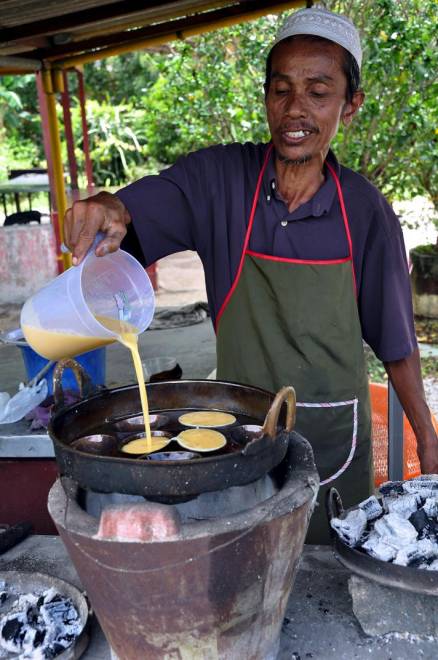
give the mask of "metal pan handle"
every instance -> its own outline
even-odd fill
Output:
[[[296,416],[296,397],[294,388],[291,386],[284,386],[277,394],[266,416],[262,431],[262,435],[267,435],[272,439],[276,438],[278,419],[283,403],[286,402],[287,406],[286,426],[285,427],[286,431],[290,433],[294,428]]]
[[[325,502],[326,510],[329,522],[334,518],[338,518],[344,513],[344,509],[341,497],[339,493],[335,487],[331,487],[326,493]]]
[[[62,379],[65,369],[70,368],[72,371],[78,384],[80,397],[82,399],[90,396],[93,390],[93,385],[89,376],[80,364],[71,358],[66,358],[59,361],[54,369],[53,378],[54,411],[57,411],[63,407],[64,407],[64,391],[62,385]]]

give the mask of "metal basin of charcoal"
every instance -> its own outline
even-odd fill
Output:
[[[376,559],[358,549],[352,548],[342,541],[333,530],[332,538],[335,557],[353,573],[367,579],[373,580],[385,586],[398,588],[417,593],[438,596],[438,571],[430,571],[406,566],[402,566]],[[328,491],[326,505],[329,521],[334,517],[345,518],[349,512],[360,507],[357,506],[344,510],[340,496],[336,489],[332,488]]]

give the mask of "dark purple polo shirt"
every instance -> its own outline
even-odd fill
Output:
[[[208,298],[213,322],[232,284],[239,263],[256,183],[267,145],[247,143],[211,147],[190,154],[156,176],[147,176],[117,192],[134,220],[121,247],[133,253],[147,265],[169,254],[188,249],[197,251],[204,266]],[[327,158],[339,176],[350,226],[358,291],[358,307],[363,337],[382,361],[399,360],[411,354],[416,345],[409,278],[402,232],[397,216],[380,192],[366,178],[339,164],[331,151]],[[289,214],[286,204],[275,194],[275,171],[273,155],[264,176],[249,248],[255,251],[279,257],[318,260],[348,257],[348,245],[334,181],[328,172],[325,182],[311,199]]]

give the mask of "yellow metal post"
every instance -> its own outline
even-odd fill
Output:
[[[58,215],[58,224],[60,240],[62,243],[64,239],[63,225],[65,213],[67,209],[67,203],[62,160],[61,151],[61,144],[59,126],[56,111],[56,91],[60,91],[59,86],[60,76],[50,69],[46,68],[42,71],[43,88],[46,96],[50,143],[50,147],[53,166],[56,208]],[[64,270],[71,266],[71,254],[62,254],[62,258]]]

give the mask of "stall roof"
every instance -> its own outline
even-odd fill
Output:
[[[135,0],[75,0],[71,2],[61,2],[57,0],[3,0],[0,4],[0,73],[15,73],[38,70],[48,63],[65,68],[128,51],[155,46],[174,39],[190,37],[196,34],[305,4],[304,0],[172,0],[139,1]]]

